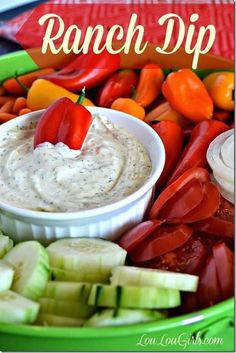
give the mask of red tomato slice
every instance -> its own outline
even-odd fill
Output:
[[[193,226],[194,230],[196,230],[208,233],[217,236],[230,238],[234,238],[234,224],[230,222],[224,220],[213,216],[204,220],[194,223],[190,225]]]
[[[148,261],[166,253],[175,249],[181,246],[189,239],[192,234],[192,229],[184,224],[181,224],[177,226],[166,226],[157,228],[152,234],[151,236],[145,239],[135,247],[131,253],[129,253],[129,256],[134,263],[140,263]]]
[[[180,247],[173,251],[171,251],[145,264],[145,267],[150,267],[150,268],[166,270],[177,272],[192,274],[198,274],[204,265],[208,255],[207,249],[203,241],[200,237],[192,236],[184,245]]]
[[[200,275],[199,281],[198,292],[198,297],[199,303],[202,308],[204,308],[208,307],[217,303],[222,300],[221,293],[221,292],[218,280],[215,261],[213,256],[210,256],[207,260],[206,266],[205,266]]]
[[[223,243],[219,244],[218,244],[213,247],[213,256],[215,260],[218,280],[219,280],[219,284],[221,289],[222,297],[223,299],[227,299],[233,296],[234,292],[234,256],[232,251]]]
[[[118,244],[128,252],[132,250],[136,246],[143,240],[147,237],[163,223],[162,221],[155,220],[152,220],[141,223],[134,227],[122,236],[118,243]]]
[[[190,223],[202,220],[210,217],[215,213],[219,206],[220,202],[220,194],[217,188],[213,183],[209,182],[206,183],[202,185],[202,190],[204,194],[204,196],[200,204],[186,215],[185,216],[181,218],[181,222],[186,223]]]
[[[223,237],[231,239],[234,238],[234,208],[232,204],[221,197],[220,203],[219,207],[213,216],[201,221],[192,224],[193,228],[200,231],[219,237]]]
[[[152,219],[159,218],[158,216],[161,209],[167,201],[171,199],[184,185],[188,184],[191,180],[195,179],[199,180],[200,183],[204,183],[210,181],[210,177],[208,172],[205,169],[201,168],[195,167],[190,169],[185,172],[176,180],[171,184],[165,188],[156,200],[153,205],[150,211],[149,215],[149,219]]]
[[[215,217],[217,217],[228,222],[234,223],[234,207],[230,202],[226,200],[222,197],[221,198],[221,199],[219,207],[215,214]]]
[[[173,222],[173,219],[177,219],[177,222],[180,223],[179,219],[181,219],[192,210],[196,208],[202,201],[204,197],[204,193],[202,185],[198,180],[194,178],[187,183],[168,200],[161,209],[158,215],[158,219],[165,219],[169,221]]]

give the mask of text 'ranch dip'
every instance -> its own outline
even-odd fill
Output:
[[[71,212],[99,207],[115,202],[131,194],[142,186],[151,173],[151,161],[146,150],[138,140],[125,130],[118,127],[101,115],[94,115],[93,121],[81,151],[70,150],[66,145],[60,143],[55,146],[46,142],[34,150],[33,141],[35,126],[31,121],[20,127],[18,126],[0,134],[0,200],[13,206],[34,210],[54,212]]]

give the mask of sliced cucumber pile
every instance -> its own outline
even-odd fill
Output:
[[[45,248],[41,244],[36,241],[28,241],[21,243],[17,244],[12,250],[5,255],[4,259],[12,265],[14,269],[15,273],[13,283],[12,290],[24,296],[29,299],[36,300],[42,296],[45,287],[50,275],[48,254]]]
[[[60,300],[47,298],[41,298],[39,299],[40,307],[40,313],[44,313],[49,314],[63,316],[71,318],[76,318],[85,319],[89,317],[95,312],[95,308],[94,307],[84,303],[69,301]]]
[[[162,288],[148,287],[122,286],[107,285],[103,285],[95,284],[92,288],[89,298],[89,304],[100,307],[111,307],[132,308],[137,309],[135,308],[145,309],[149,308],[156,309],[166,309],[176,307],[181,304],[180,293],[178,290]]]
[[[0,292],[5,291],[10,289],[12,285],[14,273],[14,270],[12,266],[5,261],[4,260],[0,260]]]
[[[12,291],[5,291],[0,293],[0,323],[20,323],[29,324],[35,321],[38,314],[39,308],[39,304],[28,299]]]
[[[91,327],[97,327],[116,326],[133,324],[153,321],[160,320],[166,318],[166,316],[160,312],[152,310],[139,310],[115,308],[116,309],[104,309],[97,312],[89,319],[85,322],[84,326]]]
[[[83,303],[87,303],[90,293],[92,285],[93,284],[87,283],[65,282],[53,281],[49,281],[46,286],[45,290],[43,294],[43,297],[53,299],[72,301]]]
[[[133,267],[125,266],[120,266],[113,269],[111,280],[111,284],[116,285],[141,286],[159,287],[171,289],[175,289],[183,291],[196,292],[198,285],[198,276],[167,271],[161,270],[155,270],[144,268]]]
[[[40,315],[39,313],[36,323],[38,325],[48,326],[65,327],[76,327],[83,326],[83,325],[85,321],[84,319],[70,318],[67,317],[50,314],[45,314],[41,313]]]
[[[7,252],[9,252],[13,247],[13,240],[3,234],[1,230],[0,233],[0,259],[4,257]]]
[[[87,281],[91,278],[91,282],[97,281],[98,282],[108,282],[112,269],[117,266],[124,265],[127,253],[126,251],[116,244],[102,239],[88,238],[71,238],[69,239],[61,239],[49,245],[47,249],[49,255],[50,265],[54,268],[63,270],[76,272],[81,275],[80,281]]]
[[[118,245],[102,239],[86,238],[74,238],[58,240],[50,245],[45,249],[38,241],[28,241],[18,244],[12,249],[13,243],[8,237],[0,234],[0,257],[3,253],[4,257],[0,262],[0,323],[33,323],[46,326],[77,327],[82,326],[93,327],[126,325],[163,319],[167,317],[168,312],[156,310],[175,308],[181,304],[180,290],[193,292],[197,290],[198,280],[197,276],[166,271],[124,266],[127,252]]]

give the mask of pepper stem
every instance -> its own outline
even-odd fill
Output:
[[[76,104],[82,104],[84,100],[85,96],[85,91],[86,87],[84,86],[78,99],[76,102]]]
[[[29,87],[28,87],[22,82],[20,80],[17,76],[18,75],[15,75],[15,79],[20,86],[26,91],[24,92],[28,92],[29,91]]]

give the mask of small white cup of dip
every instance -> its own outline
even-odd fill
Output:
[[[99,114],[104,116],[109,120],[113,122],[119,127],[124,128],[140,141],[146,149],[152,162],[152,170],[150,176],[138,190],[126,197],[114,203],[97,208],[75,212],[43,212],[14,207],[9,204],[2,202],[0,197],[0,226],[6,235],[9,235],[15,242],[34,239],[46,244],[54,240],[67,237],[98,237],[114,241],[123,233],[133,226],[142,221],[146,211],[151,201],[156,181],[158,180],[164,167],[165,159],[165,152],[163,144],[156,132],[147,124],[127,114],[114,110],[96,107],[88,107],[92,114]],[[33,112],[12,120],[0,126],[0,138],[2,133],[12,129],[16,125],[20,126],[25,124],[25,122],[37,120],[41,115],[43,111]]]

